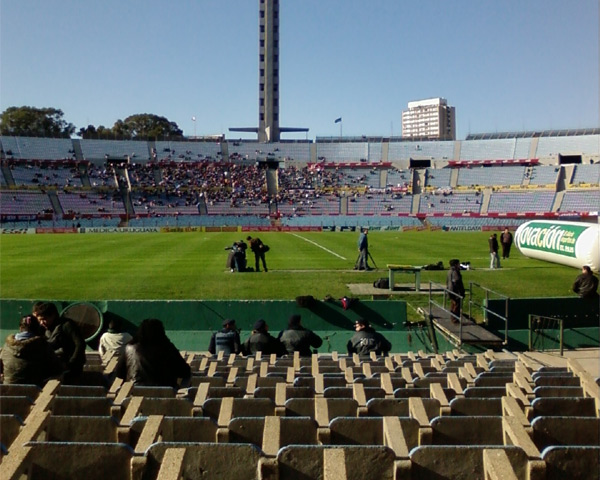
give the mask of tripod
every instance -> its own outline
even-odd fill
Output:
[[[370,252],[367,249],[367,253],[368,257],[371,261],[376,270],[378,268]],[[354,270],[358,270],[360,266],[359,264],[359,261],[361,256],[360,252],[355,262]]]

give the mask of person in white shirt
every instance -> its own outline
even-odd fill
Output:
[[[110,319],[108,326],[108,331],[101,336],[99,343],[99,352],[104,363],[107,363],[114,355],[118,358],[125,349],[126,344],[132,339],[132,335],[127,332],[121,332],[121,322],[117,319]]]

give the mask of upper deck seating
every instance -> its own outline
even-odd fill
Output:
[[[534,192],[494,192],[491,196],[488,208],[488,213],[501,213],[516,212],[524,213],[526,212],[537,213],[551,212],[555,196],[555,192],[551,191],[536,191]]]
[[[6,158],[30,160],[61,160],[74,158],[74,153],[72,140],[68,138],[49,138],[27,137],[2,136],[0,139],[2,145],[2,149]]]

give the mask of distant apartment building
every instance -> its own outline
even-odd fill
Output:
[[[408,104],[408,110],[402,111],[402,136],[405,138],[425,138],[441,140],[456,140],[455,107],[447,105],[447,100],[443,98],[432,98],[423,100],[410,102]]]

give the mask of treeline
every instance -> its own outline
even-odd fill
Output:
[[[124,119],[117,120],[112,127],[89,125],[84,128],[77,130],[75,125],[65,120],[63,111],[55,108],[39,108],[26,106],[20,107],[8,107],[0,116],[0,134],[6,136],[31,136],[40,137],[71,138],[74,134],[84,139],[117,139],[147,140],[163,138],[178,139],[183,139],[183,133],[176,123],[170,121],[164,117],[147,113],[131,115]]]

